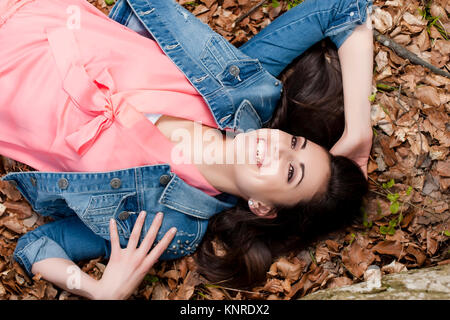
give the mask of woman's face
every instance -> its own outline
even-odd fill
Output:
[[[234,146],[237,151],[238,161],[234,167],[235,179],[241,192],[250,199],[259,201],[274,207],[279,205],[292,206],[303,200],[311,199],[318,191],[320,192],[324,189],[329,178],[330,170],[330,163],[328,153],[324,148],[300,136],[293,136],[280,130],[272,129],[261,129],[239,134],[234,138]]]

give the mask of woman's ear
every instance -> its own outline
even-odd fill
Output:
[[[268,205],[260,201],[251,199],[248,201],[249,207],[249,208],[253,213],[261,218],[271,219],[276,218],[277,214],[277,213],[276,209],[272,206]]]

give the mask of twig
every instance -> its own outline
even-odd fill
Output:
[[[239,25],[240,22],[248,16],[252,14],[254,12],[266,2],[268,0],[261,0],[259,3],[254,6],[248,11],[240,16],[236,19],[232,26],[234,28]]]
[[[212,285],[218,288],[231,291],[240,292],[251,294],[257,294],[258,292],[249,291],[245,290],[232,288],[222,286],[220,285],[214,284]]]
[[[420,65],[429,69],[433,72],[440,75],[445,77],[450,78],[450,73],[447,72],[427,62],[420,58],[415,54],[405,48],[391,39],[384,35],[380,33],[374,29],[373,33],[375,40],[379,42],[383,45],[393,50],[396,54],[405,59],[407,59],[411,62],[415,64]]]

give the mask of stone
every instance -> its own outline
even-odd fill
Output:
[[[433,267],[417,269],[386,275],[381,278],[381,287],[371,286],[364,282],[348,286],[330,289],[320,290],[301,298],[301,300],[450,300],[450,264]]]

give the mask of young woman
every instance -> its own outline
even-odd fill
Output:
[[[131,294],[133,288],[123,286],[132,276],[136,285],[146,272],[135,272],[139,259],[130,261],[130,254],[140,240],[144,258],[154,237],[161,241],[144,264],[147,268],[160,254],[162,259],[173,259],[194,252],[201,243],[209,218],[213,217],[212,231],[199,252],[200,269],[209,278],[243,286],[259,281],[273,258],[311,233],[308,228],[336,228],[355,217],[367,186],[363,173],[352,161],[338,155],[347,155],[364,168],[370,148],[371,135],[368,102],[370,91],[372,54],[370,29],[364,26],[371,3],[367,1],[306,1],[281,17],[239,50],[232,46],[176,3],[169,1],[119,1],[110,16],[132,28],[135,32],[109,19],[83,0],[13,0],[1,10],[0,35],[2,65],[0,69],[1,111],[0,153],[25,163],[40,171],[7,174],[3,179],[14,182],[36,212],[59,219],[25,234],[18,242],[14,256],[30,274],[36,273],[70,291],[92,298],[121,298]],[[306,119],[298,123],[292,121],[304,105],[320,107],[322,113],[335,107],[335,120],[342,114],[337,104],[326,105],[343,94],[337,90],[326,92],[322,101],[314,101],[308,87],[301,84],[302,62],[294,75],[289,75],[280,105],[270,123],[281,92],[281,82],[274,77],[306,49],[328,35],[339,49],[344,90],[345,122],[336,127],[341,137],[331,150],[335,156],[308,138],[276,129],[301,127]],[[80,271],[75,286],[67,282],[73,280],[73,261],[101,256],[112,257],[101,282],[96,282]],[[316,92],[325,92],[317,84],[324,76],[328,89],[339,89],[340,82],[326,77],[340,74],[325,66],[323,77],[308,79]],[[216,257],[211,245],[213,235],[222,240],[226,254]],[[165,217],[157,236],[151,222],[158,211],[164,211]],[[163,236],[174,225],[178,231],[170,243],[170,232]],[[128,248],[120,252],[118,242]],[[148,215],[136,217],[144,209]],[[193,139],[178,139],[184,135]]]

